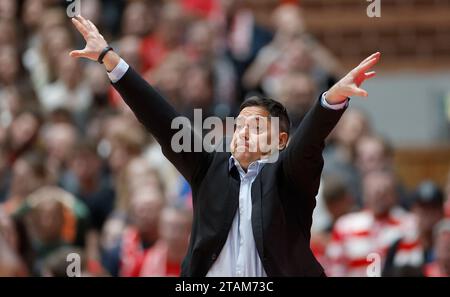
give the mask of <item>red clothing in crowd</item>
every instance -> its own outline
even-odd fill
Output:
[[[219,8],[219,4],[217,0],[182,0],[181,2],[183,9],[193,14],[201,16],[206,18],[210,17],[218,12]]]
[[[170,276],[179,276],[181,272],[181,263],[171,263],[167,257],[167,245],[161,241],[157,241],[154,245],[147,249],[143,248],[141,239],[136,229],[128,227],[123,236],[121,255],[121,259],[119,275],[123,277],[140,277],[159,276],[163,277]]]
[[[450,275],[445,274],[440,268],[436,262],[435,262],[425,265],[424,270],[424,275],[427,277],[450,277]]]
[[[368,276],[367,272],[372,266],[375,254],[380,260],[379,272],[381,273],[387,250],[397,240],[402,238],[402,241],[398,248],[395,260],[395,264],[401,266],[409,264],[416,265],[422,261],[423,252],[416,235],[414,235],[415,225],[415,221],[413,217],[401,210],[396,210],[391,211],[388,217],[382,218],[377,218],[369,211],[363,211],[346,215],[340,218],[337,222],[333,230],[331,242],[328,247],[326,253],[328,261],[327,274],[331,276]]]

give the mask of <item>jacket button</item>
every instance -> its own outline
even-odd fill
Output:
[[[212,260],[215,261],[217,257],[216,253],[213,253],[211,257]]]

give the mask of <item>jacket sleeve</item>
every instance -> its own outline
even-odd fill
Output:
[[[191,183],[195,180],[200,172],[208,166],[211,156],[202,149],[194,151],[194,141],[201,143],[202,139],[198,134],[194,133],[190,126],[188,132],[190,135],[188,150],[184,150],[177,152],[172,149],[172,139],[178,131],[176,127],[172,130],[172,122],[180,116],[170,104],[133,69],[130,66],[124,76],[118,81],[112,84],[122,97],[125,102],[131,109],[141,124],[151,133],[161,146],[163,154],[167,157],[187,180]]]
[[[320,183],[320,179],[324,163],[322,153],[325,146],[325,139],[337,124],[347,107],[338,110],[334,110],[323,106],[321,102],[322,95],[306,115],[293,135],[285,152],[282,160],[283,164],[284,173],[290,183],[303,193],[302,197],[313,197],[314,201],[301,201],[313,204],[307,204],[314,208],[315,202],[315,197],[317,194]]]

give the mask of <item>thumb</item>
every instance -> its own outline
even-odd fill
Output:
[[[87,57],[87,53],[83,50],[75,50],[69,53],[70,57],[74,58],[78,58]]]
[[[354,87],[353,89],[352,87],[352,92],[354,96],[367,97],[368,95],[367,91],[364,90],[360,88],[356,87]]]

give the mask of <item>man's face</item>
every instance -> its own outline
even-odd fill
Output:
[[[239,162],[242,167],[246,168],[251,163],[262,158],[262,157],[270,155],[271,152],[278,147],[278,137],[274,138],[273,145],[271,140],[275,133],[269,117],[269,113],[265,108],[257,106],[251,106],[243,109],[240,113],[236,120],[235,129],[231,145],[231,151],[233,155]]]

